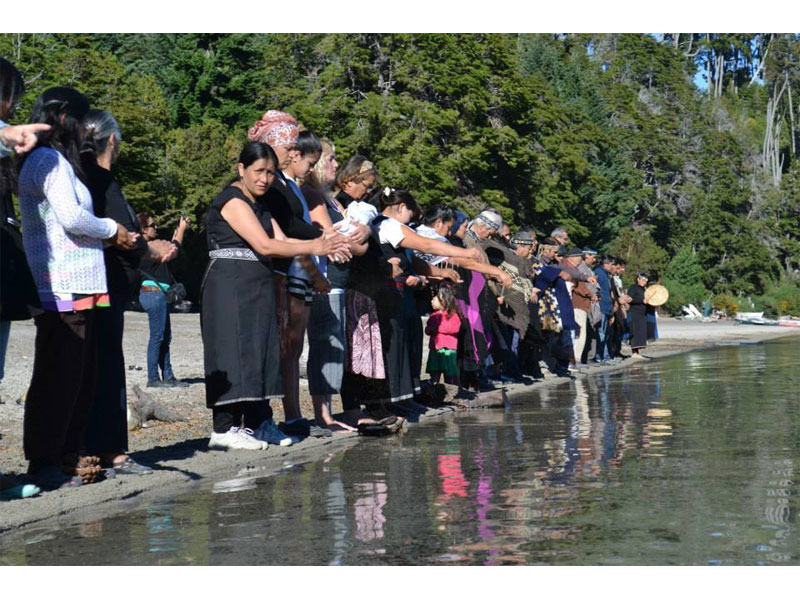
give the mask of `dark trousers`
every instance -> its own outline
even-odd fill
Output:
[[[126,382],[125,362],[123,352],[124,312],[124,302],[112,295],[110,308],[99,310],[96,317],[97,339],[97,378],[93,404],[85,437],[86,451],[92,455],[115,453],[124,454],[128,447]]]
[[[549,370],[553,373],[559,375],[566,375],[569,371],[569,366],[573,352],[571,338],[571,333],[569,329],[564,329],[558,333],[550,331],[546,332],[548,351],[546,358]]]
[[[272,410],[267,401],[249,401],[247,402],[238,402],[215,407],[212,409],[213,419],[213,428],[215,433],[224,434],[233,427],[243,427],[255,430],[266,420],[272,419]]]
[[[519,360],[521,371],[524,375],[528,375],[540,380],[543,376],[539,362],[543,359],[546,343],[536,335],[528,335],[520,342],[519,349]]]
[[[96,309],[72,312],[60,312],[46,311],[35,318],[36,331],[34,364],[31,382],[25,404],[23,445],[26,459],[30,462],[31,472],[49,464],[59,464],[64,456],[80,452],[84,433],[88,421],[95,390],[96,356],[95,320],[98,312],[106,309]]]

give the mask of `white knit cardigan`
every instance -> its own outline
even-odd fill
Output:
[[[113,219],[94,217],[90,192],[78,178],[68,161],[57,151],[43,146],[32,152],[25,162],[19,177],[19,201],[23,227],[23,241],[27,259],[40,295],[61,294],[92,294],[107,292],[107,287],[102,240],[116,235],[117,225]]]

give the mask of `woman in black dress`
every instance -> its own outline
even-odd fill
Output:
[[[178,249],[167,240],[157,240],[149,242],[141,235],[132,250],[125,250],[112,246],[104,247],[104,255],[110,304],[108,308],[97,313],[98,342],[97,365],[97,378],[90,420],[85,435],[86,450],[89,454],[99,456],[103,467],[112,468],[119,474],[148,474],[153,470],[139,464],[128,456],[126,372],[123,350],[124,316],[125,306],[138,293],[140,261],[145,258],[159,264],[174,259]],[[120,128],[113,116],[106,111],[90,110],[84,119],[84,137],[81,155],[95,214],[98,218],[109,217],[122,224],[130,231],[141,233],[135,213],[124,197],[111,172],[111,167],[118,157],[121,138]]]
[[[644,295],[645,290],[644,286],[648,283],[648,276],[643,273],[638,273],[635,283],[628,290],[628,294],[631,298],[630,307],[628,313],[628,319],[630,335],[630,344],[632,353],[631,358],[638,359],[646,358],[640,354],[640,350],[646,347],[647,341],[647,330],[646,311],[647,307]]]
[[[250,141],[241,153],[238,168],[239,176],[214,199],[208,212],[206,223],[210,261],[204,277],[201,294],[201,320],[204,354],[207,406],[213,410],[213,432],[208,447],[224,449],[262,449],[268,444],[288,445],[292,441],[275,427],[268,401],[282,396],[278,324],[276,317],[273,269],[270,257],[292,257],[296,255],[328,255],[342,250],[340,240],[319,238],[304,241],[287,239],[264,205],[258,201],[267,191],[274,178],[278,163],[275,153],[269,145]]]

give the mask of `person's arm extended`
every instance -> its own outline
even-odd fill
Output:
[[[338,248],[338,240],[319,237],[311,240],[287,240],[274,218],[272,224],[275,231],[275,238],[269,237],[251,208],[247,205],[245,200],[234,198],[225,203],[221,210],[221,214],[227,223],[260,255],[277,257],[290,258],[300,255],[327,255]]]
[[[458,258],[447,261],[462,267],[482,274],[499,283],[504,287],[509,287],[513,284],[510,275],[498,267],[490,265],[486,263],[475,261],[471,259]]]
[[[175,243],[179,248],[183,243],[183,241],[186,229],[188,228],[189,222],[189,218],[185,216],[181,216],[179,222],[175,231],[172,238],[172,242]]]
[[[416,274],[434,279],[449,279],[456,283],[461,281],[457,271],[453,269],[437,267],[428,263],[414,255],[412,258],[412,268]]]
[[[399,245],[404,248],[419,251],[428,254],[456,258],[462,258],[471,259],[477,262],[483,262],[483,255],[478,248],[471,249],[463,248],[441,241],[428,238],[421,236],[408,227],[404,225],[403,230],[404,236]]]
[[[40,123],[36,123],[13,126],[8,125],[0,120],[0,158],[8,155],[13,151],[19,154],[25,153],[31,151],[35,146],[38,140],[38,133],[50,130],[50,125]]]

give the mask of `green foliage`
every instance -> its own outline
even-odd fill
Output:
[[[165,193],[157,209],[158,214],[163,215],[166,222],[176,221],[181,214],[193,215],[197,223],[201,220],[210,202],[236,173],[235,169],[236,161],[241,150],[244,140],[230,134],[229,129],[219,122],[209,120],[184,129],[174,130],[170,132],[166,141],[164,185]]]
[[[165,226],[186,212],[199,222],[209,201],[230,175],[248,127],[268,108],[288,110],[316,134],[332,139],[342,160],[359,151],[375,161],[386,184],[408,188],[423,205],[446,202],[472,213],[491,204],[516,226],[548,231],[558,224],[567,227],[574,242],[607,250],[628,259],[630,273],[640,270],[662,273],[671,294],[668,311],[724,293],[739,298],[762,295],[769,310],[792,309],[791,281],[800,267],[800,137],[785,94],[771,123],[766,108],[784,81],[800,97],[800,41],[793,35],[773,34],[317,34],[0,34],[0,53],[19,67],[29,84],[17,118],[24,119],[37,95],[51,85],[72,85],[85,92],[95,106],[112,111],[123,128],[123,146],[116,172],[134,209],[152,211]],[[777,123],[783,127],[777,143],[784,160],[780,182],[766,169],[761,150],[766,134]],[[698,71],[708,79],[709,90],[699,90],[692,81]],[[748,85],[766,55],[763,83]],[[198,265],[204,249],[198,241]]]
[[[700,309],[703,302],[711,296],[703,284],[704,272],[697,258],[697,254],[689,248],[683,248],[669,262],[661,282],[668,290],[670,295],[665,308],[672,315],[682,315],[682,307],[691,303]]]
[[[767,316],[775,318],[786,315],[795,316],[800,316],[800,286],[793,282],[784,280],[768,288],[762,297],[762,301]]]
[[[608,250],[612,255],[620,257],[627,262],[626,277],[626,283],[633,283],[637,272],[644,272],[654,278],[663,273],[668,264],[669,258],[666,251],[658,246],[653,240],[647,228],[641,227],[633,227],[620,232],[619,236],[609,245]]]

